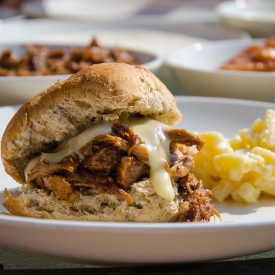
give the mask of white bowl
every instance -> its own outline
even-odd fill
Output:
[[[151,0],[141,0],[137,1],[121,0],[116,0],[114,5],[114,0],[46,0],[40,1],[26,1],[22,6],[23,14],[29,15],[37,17],[45,17],[58,18],[56,17],[65,18],[84,18],[102,20],[114,20],[120,18],[126,18],[130,17],[143,10],[150,4]]]
[[[264,101],[275,102],[275,72],[260,72],[238,71],[230,71],[218,69],[220,66],[237,54],[252,44],[264,42],[262,39],[253,39],[249,40],[230,40],[213,42],[199,43],[176,49],[168,53],[165,59],[165,63],[171,70],[175,77],[178,81],[185,94],[196,96],[204,96],[221,97],[245,99]]]
[[[0,76],[0,106],[21,104],[38,93],[49,87],[59,80],[63,80],[67,79],[71,75],[67,74],[62,75],[36,76]],[[154,73],[156,73],[160,67],[163,61],[160,55],[155,54],[147,52],[135,50],[129,50],[139,61],[140,65]],[[6,49],[13,47],[19,48],[18,45],[14,45],[0,44],[0,52]],[[62,45],[58,45],[59,48]]]
[[[234,28],[246,31],[253,37],[257,38],[269,37],[275,35],[275,2],[265,0],[261,1],[251,2],[243,0],[237,0],[235,1],[228,1],[220,3],[216,7],[216,11],[218,15],[224,23],[233,28]]]

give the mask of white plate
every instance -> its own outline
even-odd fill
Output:
[[[266,0],[258,1],[252,1],[238,0],[236,1],[228,1],[220,3],[216,6],[216,10],[222,21],[229,26],[238,29],[245,31],[251,34],[252,37],[269,37],[275,35],[275,2]]]
[[[9,216],[0,214],[0,245],[6,247],[53,258],[77,262],[84,262],[106,264],[173,263],[196,261],[215,260],[240,256],[275,249],[275,198],[271,199],[263,199],[258,203],[246,206],[233,203],[215,204],[224,221],[207,223],[172,223],[154,224],[79,222],[44,220]],[[177,97],[178,106],[183,114],[183,121],[177,126],[184,127],[191,131],[199,131],[216,130],[221,132],[227,137],[232,137],[238,129],[250,126],[254,119],[263,117],[267,108],[275,108],[275,104],[259,102],[212,98],[188,97]],[[15,111],[14,107],[0,108],[0,131],[4,129],[5,125]],[[0,177],[1,188],[7,187],[12,188],[18,185],[1,171]]]
[[[218,68],[248,47],[257,43],[264,43],[265,39],[247,39],[245,40],[233,40],[198,43],[173,50],[167,54],[165,62],[171,69],[176,77],[185,93],[194,96],[206,96],[223,97],[244,99],[275,102],[275,72],[260,72],[224,70]]]

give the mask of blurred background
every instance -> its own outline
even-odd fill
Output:
[[[114,23],[117,28],[141,28],[175,32],[208,39],[216,39],[241,37],[243,35],[236,30],[219,28],[217,24],[220,20],[216,6],[223,1],[219,0],[142,0],[138,1],[130,0],[59,0],[1,0],[0,19],[28,19],[39,18],[84,20],[88,20],[88,24],[92,26],[98,22],[105,27],[111,27]],[[246,2],[254,2],[258,0],[249,0]],[[212,30],[213,25],[216,25]]]
[[[118,46],[127,49],[153,54],[157,60],[146,67],[154,72],[168,87],[176,95],[190,94],[188,90],[181,85],[165,61],[167,54],[173,50],[181,47],[210,41],[241,40],[249,40],[257,38],[264,38],[275,35],[275,0],[235,0],[231,1],[213,0],[117,0],[0,0],[0,51],[23,44],[46,44],[70,46],[84,46],[89,44],[92,38],[96,38],[101,45],[108,47]],[[0,105],[20,104],[34,94],[53,84],[58,79],[64,79],[65,75],[53,78],[7,78],[0,76],[0,91],[3,95]]]

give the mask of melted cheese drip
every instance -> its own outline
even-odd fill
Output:
[[[173,200],[175,196],[175,192],[172,185],[169,173],[166,171],[167,161],[169,158],[169,151],[170,141],[169,137],[164,132],[171,129],[171,127],[158,121],[150,119],[132,119],[127,121],[127,124],[133,128],[134,132],[146,143],[141,145],[147,149],[148,154],[149,158],[150,174],[150,180],[153,185],[155,192],[160,196],[165,199],[169,201]]]
[[[131,127],[134,131],[145,143],[141,145],[147,149],[149,159],[150,173],[150,180],[153,185],[155,192],[161,197],[169,201],[173,201],[175,194],[171,181],[169,173],[166,170],[167,163],[169,159],[169,153],[170,139],[164,132],[172,128],[171,127],[158,121],[150,119],[139,119],[135,118],[125,121],[125,124]],[[59,163],[64,157],[68,156],[74,152],[78,154],[82,159],[83,157],[79,151],[79,150],[95,137],[102,134],[108,134],[111,130],[112,122],[104,122],[91,127],[78,135],[70,139],[62,149],[53,153],[44,153],[30,161],[25,170],[25,177],[27,178],[30,171],[35,168],[37,164],[45,159],[53,163]]]
[[[78,154],[81,160],[83,157],[79,151],[79,150],[95,137],[102,134],[107,134],[111,132],[112,123],[110,122],[103,122],[88,128],[84,131],[78,135],[70,139],[69,140],[65,146],[60,150],[56,152],[52,153],[43,153],[42,151],[41,155],[31,160],[25,169],[25,175],[26,179],[28,178],[28,174],[31,170],[35,168],[38,163],[41,162],[46,159],[47,160],[53,163],[57,163],[61,161],[64,157],[71,155],[74,152]]]

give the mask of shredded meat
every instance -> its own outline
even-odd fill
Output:
[[[45,160],[40,163],[29,173],[28,182],[35,182],[38,186],[54,193],[57,199],[67,200],[73,202],[79,192],[84,188],[90,188],[113,195],[122,200],[126,200],[129,204],[133,203],[133,199],[129,193],[132,184],[142,179],[148,178],[150,174],[150,170],[148,153],[146,147],[142,146],[143,142],[139,136],[135,134],[132,128],[125,125],[118,120],[113,123],[111,133],[97,136],[80,149],[81,157],[74,153],[55,164]],[[169,130],[168,134],[171,140],[170,147],[170,158],[165,167],[171,178],[172,182],[178,186],[178,198],[180,202],[180,221],[187,222],[209,221],[211,217],[219,215],[210,201],[211,192],[204,189],[201,181],[196,179],[192,172],[194,169],[194,157],[198,151],[202,148],[204,141],[200,138],[195,136],[183,129]]]
[[[108,174],[115,169],[120,162],[121,158],[125,153],[117,148],[115,147],[106,147],[97,151],[83,160],[82,165],[92,171],[97,171],[102,172]]]
[[[149,165],[149,160],[148,153],[145,147],[137,146],[139,145],[135,145],[133,146],[129,149],[129,153],[128,154],[135,157],[136,158],[141,162],[146,164]]]
[[[129,140],[128,126],[127,128],[120,120],[116,120],[113,124],[112,129],[113,134],[116,136],[120,137],[125,140]]]
[[[177,144],[172,142],[170,144],[170,164],[173,165],[178,161],[184,157],[186,155],[182,152],[183,151],[179,149]]]
[[[20,48],[20,51],[9,48],[0,55],[0,76],[24,76],[68,74],[73,74],[94,64],[112,62],[134,64],[134,65],[140,63],[134,55],[129,51],[118,47],[108,48],[101,46],[95,38],[93,38],[90,44],[84,47],[64,47],[41,45],[37,44],[29,45],[25,45]]]
[[[74,172],[75,170],[79,165],[79,158],[77,154],[73,153],[69,156],[64,158],[61,162],[56,164],[51,162],[47,160],[44,160],[38,164],[35,168],[30,171],[27,182],[31,182],[37,178],[38,177],[42,177],[42,178],[48,175],[53,174],[60,173],[64,171]]]
[[[96,174],[92,174],[84,170],[81,170],[74,173],[66,173],[66,179],[75,186],[81,186],[93,188],[102,192],[104,192],[115,195],[119,198],[125,200],[129,203],[133,203],[133,200],[129,193],[128,193],[124,190],[116,186],[116,185],[113,178],[109,176],[105,176]]]
[[[192,156],[183,156],[180,160],[171,167],[169,169],[170,176],[173,178],[181,178],[187,175],[194,170],[195,166],[194,164],[194,160]]]
[[[92,144],[93,146],[93,141],[91,141],[86,144],[86,145],[79,149],[80,153],[85,157],[87,157],[93,154],[93,149]]]
[[[96,137],[91,141],[89,142],[79,150],[81,154],[85,157],[92,155],[95,152],[107,146],[112,146],[116,147],[125,152],[128,152],[130,145],[128,141],[118,136],[114,136],[110,135],[106,134],[108,135],[100,135]]]
[[[179,180],[180,187],[182,188],[181,197],[180,211],[179,220],[181,222],[197,222],[206,221],[206,222],[210,221],[211,217],[216,216],[220,218],[219,214],[211,203],[210,204],[211,198],[210,200],[211,191],[203,188],[202,182],[201,180],[197,180],[195,176],[191,173],[184,177]]]
[[[204,140],[198,136],[194,135],[190,133],[184,129],[173,129],[168,131],[168,135],[170,136],[171,142],[176,143],[184,144],[188,146],[196,145],[198,150],[200,150],[204,145]]]
[[[138,145],[142,143],[143,143],[139,136],[135,134],[132,128],[125,125],[121,123],[122,122],[118,120],[114,122],[112,129],[113,133],[118,136],[130,142],[131,145]]]
[[[123,151],[127,153],[130,147],[131,146],[129,142],[122,138],[117,136],[105,135],[101,135],[96,137],[95,137],[92,142],[93,151],[96,151],[108,145],[116,147]]]
[[[44,185],[47,190],[53,191],[57,199],[69,200],[67,201],[72,202],[76,199],[77,196],[74,186],[67,182],[65,178],[60,176],[51,176],[43,178]]]
[[[134,132],[132,128],[130,126],[128,129],[129,139],[133,145],[139,145],[143,143],[139,136],[134,134]]]
[[[194,157],[197,153],[198,151],[196,145],[191,146],[187,146],[183,144],[178,144],[171,142],[170,145],[170,165],[172,166],[180,160],[184,158],[186,156],[190,156]]]
[[[138,181],[141,178],[146,175],[148,178],[149,172],[150,167],[146,164],[141,162],[133,157],[132,157],[125,156],[121,158],[121,161],[118,167],[117,173],[116,180],[117,183],[125,188],[129,188],[131,184]]]

